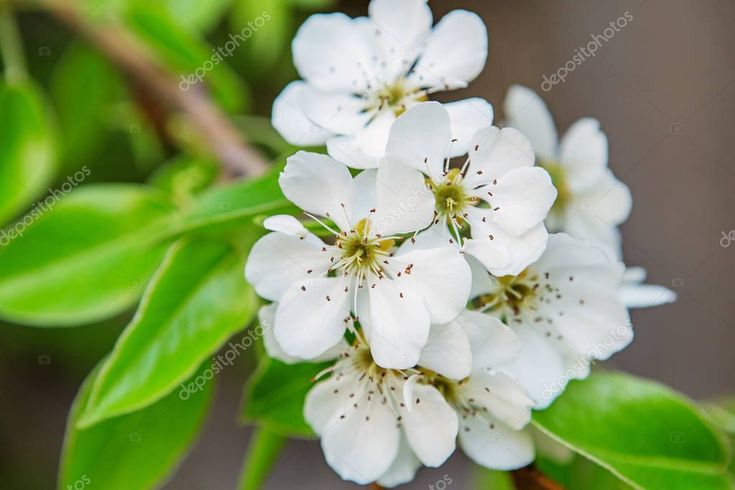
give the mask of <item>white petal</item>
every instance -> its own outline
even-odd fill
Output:
[[[470,149],[472,142],[474,136],[478,130],[492,126],[494,114],[492,105],[485,100],[480,98],[471,98],[455,102],[444,104],[444,106],[449,113],[450,118],[452,139],[451,152],[451,157],[459,156],[467,154]]]
[[[477,368],[493,368],[512,361],[518,354],[520,350],[520,343],[514,332],[499,319],[493,316],[475,311],[464,311],[455,321],[463,329],[471,345],[473,365]]]
[[[413,233],[429,226],[434,218],[435,199],[433,193],[428,189],[423,174],[417,170],[404,164],[392,156],[386,156],[382,161],[377,173],[377,196],[376,211],[371,220],[373,224],[371,231],[374,235],[389,236],[401,233]]]
[[[639,284],[624,284],[621,287],[619,297],[626,307],[631,308],[639,308],[656,306],[669,303],[676,301],[677,297],[676,293],[662,286],[657,285]]]
[[[538,225],[520,236],[514,236],[504,230],[492,221],[492,210],[472,208],[468,211],[468,219],[471,225],[472,239],[465,239],[462,249],[476,258],[495,276],[516,275],[539,258],[544,251],[548,237],[546,230],[543,224]]]
[[[609,170],[605,170],[595,183],[588,187],[586,191],[579,194],[574,201],[574,206],[569,213],[587,213],[606,223],[610,227],[614,227],[624,222],[629,216],[632,206],[632,196],[627,186],[616,178]]]
[[[363,99],[350,93],[344,93],[324,92],[313,88],[307,85],[300,93],[299,107],[303,110],[303,114],[312,122],[334,134],[353,134],[363,129],[369,121],[370,116],[364,111],[365,103]]]
[[[386,152],[400,159],[403,163],[428,174],[435,180],[439,180],[443,172],[444,160],[448,154],[451,137],[451,130],[449,114],[443,106],[436,102],[424,102],[413,107],[397,118],[390,131]]]
[[[491,417],[470,416],[462,420],[459,432],[459,439],[461,447],[468,457],[478,464],[487,468],[499,470],[511,470],[526,466],[534,460],[534,452],[533,441],[529,430],[517,431],[510,428]]]
[[[376,481],[390,468],[398,453],[400,437],[400,432],[396,425],[395,417],[389,407],[378,402],[368,402],[364,399],[357,402],[358,408],[349,405],[344,414],[337,414],[323,431],[321,443],[328,464],[344,479],[364,485]]]
[[[492,277],[485,266],[476,258],[468,253],[464,256],[470,266],[472,274],[472,285],[470,293],[470,299],[476,298],[482,295],[490,293],[494,290],[494,282]]]
[[[456,240],[450,234],[446,224],[442,223],[434,224],[430,226],[425,230],[419,233],[412,239],[407,240],[400,246],[396,255],[400,255],[408,253],[413,250],[424,249],[428,249],[452,247],[456,247]]]
[[[352,201],[354,194],[354,189],[351,175],[347,167],[325,155],[301,151],[288,158],[286,166],[279,179],[279,183],[284,194],[289,200],[307,212],[332,219],[342,230],[350,229],[350,218],[348,214],[352,207]]]
[[[512,85],[509,90],[504,103],[504,110],[506,118],[506,125],[520,130],[529,140],[539,160],[556,161],[558,138],[553,119],[545,103],[535,92],[526,87],[518,85]]]
[[[457,88],[464,87],[482,72],[487,58],[488,46],[488,37],[487,30],[481,18],[475,14],[464,10],[455,10],[443,17],[428,38],[423,53],[420,58],[410,77],[413,82],[425,87],[434,87],[447,86],[451,88]]]
[[[370,334],[369,342],[374,360],[379,366],[387,368],[403,369],[415,366],[428,337],[430,324],[430,317],[423,300],[419,294],[409,287],[404,287],[387,278],[379,279],[375,278],[367,287],[369,288]]]
[[[263,343],[265,350],[269,357],[288,364],[292,364],[301,361],[301,359],[291,356],[285,353],[276,340],[273,327],[274,325],[275,313],[278,305],[276,302],[260,307],[258,314],[259,323],[262,330]]]
[[[356,378],[349,376],[331,376],[325,380],[317,383],[307,394],[304,405],[304,418],[317,435],[321,435],[333,423],[334,419],[345,413],[348,408],[352,407],[353,401],[348,396],[354,388]]]
[[[389,62],[397,57],[409,61],[414,61],[418,53],[416,46],[425,39],[430,31],[432,23],[432,14],[426,0],[372,0],[369,5],[369,14],[372,21],[380,32],[376,39],[381,42],[383,53],[383,60]]]
[[[518,236],[537,226],[543,222],[556,198],[557,192],[548,173],[540,167],[525,167],[509,171],[497,181],[497,185],[490,186],[492,194],[488,199],[495,210],[493,214],[494,222],[513,235]]]
[[[466,178],[467,186],[473,186],[491,183],[511,170],[524,167],[532,167],[534,163],[534,154],[529,142],[519,131],[513,128],[504,128],[490,127],[478,131],[473,138],[469,155],[471,161]]]
[[[404,434],[402,432],[398,453],[389,470],[381,476],[377,483],[384,488],[390,488],[407,483],[413,480],[418,469],[422,464],[412,451]]]
[[[424,465],[432,467],[439,467],[451,455],[455,448],[455,441],[457,436],[458,422],[457,415],[445,400],[443,396],[435,387],[419,383],[414,386],[412,404],[409,409],[401,410],[403,428],[410,446],[415,454]]]
[[[480,370],[473,372],[468,382],[463,388],[463,392],[474,400],[474,404],[485,409],[488,414],[512,428],[518,431],[530,422],[532,401],[519,385],[510,377],[503,373]]]
[[[358,27],[359,21],[354,21],[342,13],[312,15],[300,27],[292,43],[292,47],[294,63],[300,75],[314,87],[325,91],[357,92],[363,90],[369,82],[375,51],[365,36],[363,30]]]
[[[375,209],[377,202],[377,169],[367,169],[362,171],[353,178],[354,192],[355,192],[352,203],[353,207],[351,216],[355,217],[355,219],[360,219],[370,214],[370,210]]]
[[[600,177],[608,165],[608,144],[606,135],[602,132],[598,121],[591,118],[583,118],[574,123],[566,132],[561,142],[559,159],[566,172],[567,183],[574,191],[579,192],[596,182]]]
[[[351,136],[337,136],[330,138],[327,142],[327,148],[329,155],[353,168],[377,168],[380,160],[385,154],[390,129],[396,118],[392,111],[382,111],[366,124],[364,129]]]
[[[471,282],[471,270],[456,246],[422,250],[419,249],[397,255],[390,259],[391,268],[401,272],[401,276],[396,279],[396,283],[417,292],[423,300],[431,316],[431,322],[435,324],[446,323],[452,320],[464,309],[469,297]]]
[[[322,252],[323,243],[313,235],[308,239],[273,231],[257,241],[249,254],[245,269],[245,276],[248,282],[253,285],[257,293],[262,297],[272,301],[279,301],[287,289],[291,288],[296,282],[320,275],[330,267],[330,251]]]
[[[307,116],[302,104],[306,97],[305,92],[309,90],[307,84],[301,81],[295,81],[288,84],[274,101],[272,111],[272,125],[286,141],[293,145],[300,146],[322,145],[333,135],[330,131],[318,125]]]
[[[276,339],[287,354],[305,359],[312,359],[321,355],[326,351],[340,342],[345,330],[345,319],[349,313],[351,294],[344,290],[350,286],[344,277],[329,278],[323,277],[307,281],[303,284],[296,284],[285,293],[277,309],[274,328]]]
[[[520,351],[517,358],[501,368],[517,381],[524,390],[534,400],[536,409],[545,409],[564,389],[568,381],[583,376],[587,370],[588,359],[581,358],[567,347],[564,341],[557,338],[554,332],[534,324],[514,326],[514,331],[520,342]]]
[[[267,218],[263,221],[263,227],[269,230],[282,233],[300,238],[308,235],[309,233],[302,223],[294,217],[290,215],[275,215]]]
[[[430,369],[450,379],[460,380],[468,376],[471,372],[473,359],[472,351],[468,337],[458,322],[454,321],[447,324],[439,325],[432,325],[428,341],[421,353],[418,365]]]
[[[626,268],[623,274],[623,282],[632,284],[633,283],[642,283],[646,279],[647,275],[647,271],[643,267],[637,266],[632,266]]]

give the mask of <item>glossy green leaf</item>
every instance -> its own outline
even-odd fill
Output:
[[[102,367],[91,394],[89,403],[79,421],[82,426],[89,426],[107,418],[133,411],[151,404],[165,396],[191,375],[198,365],[215,353],[230,336],[246,327],[256,313],[258,300],[252,289],[245,281],[243,275],[244,259],[228,244],[215,242],[182,240],[174,244],[146,289],[138,311],[119,339],[111,354]],[[221,366],[213,363],[212,371]]]
[[[89,399],[94,382],[99,371],[98,366],[85,381],[74,402],[68,420],[59,478],[59,489],[78,488],[103,488],[107,490],[145,490],[157,488],[171,475],[192,444],[200,430],[211,403],[213,390],[210,382],[202,385],[202,389],[183,399],[175,392],[142,410],[110,419],[85,430],[79,429],[77,422]],[[202,369],[196,374],[201,375]]]
[[[146,282],[162,258],[167,244],[166,234],[170,231],[176,218],[175,209],[165,195],[152,188],[137,185],[115,184],[82,186],[64,198],[64,190],[73,187],[68,180],[38,208],[29,214],[27,219],[4,231],[5,242],[0,250],[0,319],[37,326],[72,326],[98,321],[123,311],[133,305],[139,297]]]
[[[188,205],[194,196],[200,193],[214,184],[220,173],[220,167],[213,161],[186,155],[182,155],[159,167],[149,180],[150,184],[171,195],[173,200],[183,206]]]
[[[558,483],[568,490],[627,490],[633,488],[606,469],[599,465],[579,455],[574,454],[572,460],[562,464],[538,455],[535,464],[537,468],[550,479]]]
[[[0,228],[28,207],[32,202],[46,191],[53,177],[55,168],[54,155],[55,151],[46,109],[41,97],[33,85],[5,85],[0,82]],[[0,246],[4,245],[0,235]]]
[[[242,416],[243,421],[256,423],[284,436],[310,436],[313,432],[304,419],[303,412],[303,406],[306,395],[313,385],[313,377],[331,364],[329,363],[306,363],[288,364],[263,356],[257,369],[245,387]]]
[[[182,221],[182,230],[192,230],[206,227],[225,226],[241,226],[251,224],[254,217],[261,215],[266,216],[279,213],[298,213],[298,211],[283,195],[278,184],[279,168],[273,168],[266,174],[254,180],[242,180],[231,184],[210,189],[197,197],[186,212]]]
[[[73,42],[65,51],[60,61],[55,67],[51,84],[51,91],[59,123],[59,130],[62,136],[59,143],[64,167],[67,171],[73,171],[85,165],[91,165],[99,153],[111,126],[108,120],[111,108],[122,89],[119,75],[107,60],[87,45]]]
[[[201,81],[210,88],[215,99],[230,111],[239,111],[245,109],[246,99],[246,88],[236,74],[228,65],[226,59],[229,56],[225,46],[212,48],[199,36],[189,28],[185,27],[183,21],[170,13],[164,2],[154,4],[148,0],[136,0],[130,3],[126,17],[126,21],[131,28],[151,49],[168,68],[175,71],[179,76],[179,89],[190,90],[193,84]]]
[[[669,490],[698,488],[717,489],[729,489],[733,483],[724,471],[730,456],[728,447],[723,435],[699,410],[691,401],[667,388],[655,383],[623,374],[607,373],[596,373],[584,381],[572,382],[564,394],[548,409],[534,414],[534,424],[554,439],[602,466],[633,487],[649,489],[665,488]]]

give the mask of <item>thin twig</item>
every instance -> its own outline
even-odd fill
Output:
[[[564,487],[552,480],[541,472],[533,465],[530,465],[511,472],[514,484],[517,490],[563,490]]]
[[[95,25],[86,21],[69,0],[43,0],[39,3],[55,17],[86,38],[113,63],[145,89],[154,97],[161,100],[170,110],[180,112],[200,133],[202,142],[208,146],[223,166],[230,177],[261,174],[267,169],[267,165],[259,153],[247,145],[233,125],[221,110],[201,91],[180,89],[175,78],[158,64],[136,38],[121,25]]]

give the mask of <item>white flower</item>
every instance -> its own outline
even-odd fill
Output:
[[[514,85],[509,90],[504,107],[508,126],[517,128],[527,136],[536,154],[539,164],[548,170],[558,191],[558,196],[546,222],[550,232],[562,231],[576,237],[599,241],[614,249],[620,257],[620,237],[617,227],[627,219],[632,207],[632,199],[629,189],[613,175],[608,166],[608,143],[605,134],[600,130],[598,121],[591,118],[584,118],[573,123],[559,143],[552,117],[542,99],[533,91],[525,87]]]
[[[534,154],[528,142],[520,132],[511,128],[501,129],[491,126],[478,130],[473,137],[467,160],[461,168],[449,168],[452,140],[449,115],[442,105],[435,102],[426,102],[414,107],[398,118],[392,127],[387,147],[387,154],[426,174],[436,200],[436,216],[433,227],[422,240],[430,240],[431,246],[452,242],[459,245],[466,224],[470,227],[471,237],[463,240],[463,251],[477,258],[494,275],[517,274],[542,253],[548,236],[543,222],[557,194],[546,171],[534,165]]]
[[[293,217],[275,217],[265,221],[265,226],[274,232],[260,239],[251,251],[246,268],[246,277],[263,298],[279,302],[274,321],[274,335],[286,354],[308,360],[322,354],[341,340],[352,314],[358,318],[369,339],[373,355],[380,366],[400,369],[414,366],[428,337],[431,323],[447,323],[464,309],[470,291],[471,277],[469,267],[456,248],[448,246],[415,250],[396,250],[395,241],[403,233],[413,233],[429,225],[433,217],[434,197],[427,189],[422,174],[390,158],[384,159],[379,169],[364,171],[354,178],[345,166],[324,155],[300,152],[290,158],[279,181],[285,196],[309,214],[330,218],[340,230],[334,232],[334,244],[328,244],[307,230]]]
[[[517,380],[535,402],[537,408],[546,408],[564,388],[570,379],[587,377],[591,361],[606,359],[632,342],[633,333],[627,309],[618,298],[624,267],[614,259],[612,251],[593,242],[573,238],[565,234],[551,234],[545,251],[538,261],[518,275],[495,278],[479,270],[475,271],[485,282],[483,288],[476,288],[473,294],[480,294],[473,302],[477,308],[501,319],[513,329],[520,342],[520,352],[517,358],[500,368]]]
[[[482,71],[487,55],[487,31],[481,19],[475,14],[462,10],[451,11],[432,29],[432,14],[425,0],[373,0],[369,7],[369,16],[352,19],[340,13],[312,15],[300,28],[293,42],[294,63],[303,80],[290,83],[275,101],[273,108],[273,125],[289,143],[301,146],[327,144],[330,155],[355,168],[375,168],[383,155],[390,127],[398,115],[436,91],[463,88]],[[466,152],[468,140],[477,128],[489,125],[493,114],[492,107],[485,100],[475,98],[448,104],[447,108],[452,115],[453,136],[459,140],[455,146],[459,154]]]
[[[461,328],[455,325],[440,329],[433,338],[435,354],[445,348],[447,356],[437,356],[437,362],[430,369],[420,366],[401,371],[383,368],[374,362],[369,350],[358,333],[356,344],[342,356],[330,370],[331,376],[314,387],[307,396],[304,409],[305,418],[319,436],[327,462],[342,478],[364,484],[376,481],[383,486],[390,487],[411,481],[420,464],[433,467],[441,465],[454,451],[457,436],[466,453],[479,463],[495,469],[516,468],[527,464],[533,459],[533,448],[528,432],[519,432],[530,420],[530,401],[508,376],[481,371],[461,373],[462,380],[458,379],[455,359],[470,359],[469,346]]]
[[[617,227],[627,219],[632,206],[632,197],[626,185],[614,177],[608,166],[608,148],[606,136],[599,128],[599,124],[596,120],[588,118],[581,119],[571,126],[559,144],[553,119],[542,99],[530,89],[516,85],[510,88],[505,103],[505,112],[509,125],[519,129],[529,138],[541,166],[548,170],[559,193],[546,222],[549,231],[562,231],[576,237],[599,241],[610,247],[621,257],[621,240]],[[641,284],[646,274],[644,269],[637,267],[626,270],[620,296],[629,308],[655,306],[676,301],[676,294],[663,286]]]

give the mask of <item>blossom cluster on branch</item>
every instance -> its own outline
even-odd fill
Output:
[[[487,31],[479,16],[463,10],[450,12],[434,26],[426,0],[371,0],[368,17],[351,19],[340,13],[314,15],[303,24],[293,43],[294,62],[303,80],[290,83],[274,103],[273,124],[289,142],[300,146],[325,144],[329,155],[300,151],[289,158],[279,180],[284,195],[307,215],[304,219],[288,215],[270,216],[263,224],[270,231],[252,248],[244,274],[260,296],[271,302],[260,311],[269,355],[284,362],[332,361],[307,396],[304,417],[320,438],[327,463],[345,480],[393,486],[410,481],[420,465],[439,467],[455,450],[456,442],[472,460],[488,468],[508,470],[528,465],[535,456],[529,423],[532,410],[546,408],[563,390],[570,379],[587,377],[591,364],[625,348],[634,338],[627,308],[673,301],[673,293],[662,287],[641,285],[642,271],[623,267],[617,226],[628,217],[632,201],[628,189],[608,170],[607,140],[597,121],[585,117],[572,126],[559,144],[551,116],[540,98],[528,88],[512,86],[505,104],[506,123],[496,127],[491,103],[475,98],[444,104],[428,100],[436,92],[464,87],[482,71],[488,51]]]

